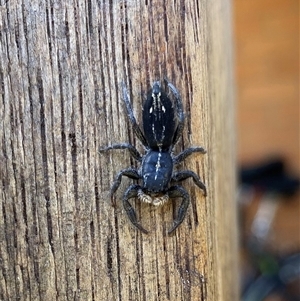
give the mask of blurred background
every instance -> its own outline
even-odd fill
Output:
[[[273,301],[300,300],[300,205],[299,182],[300,167],[299,150],[299,0],[234,0],[234,20],[237,94],[237,114],[239,185],[241,252],[241,282],[243,295],[242,299],[246,301],[272,300]]]

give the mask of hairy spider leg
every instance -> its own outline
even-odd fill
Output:
[[[101,149],[99,149],[99,153],[104,152],[108,150],[117,149],[128,149],[128,150],[133,158],[140,162],[142,161],[142,156],[134,146],[128,143],[122,143],[118,144],[114,144]]]
[[[120,185],[121,183],[122,176],[126,176],[129,178],[137,180],[142,178],[141,177],[136,169],[132,168],[127,168],[129,169],[124,169],[119,172],[116,177],[115,181],[114,181],[110,192],[112,204],[115,206],[116,204],[115,199],[114,201],[113,196],[116,191]]]
[[[130,221],[135,227],[141,231],[146,234],[150,232],[143,228],[137,220],[137,217],[134,209],[128,200],[132,198],[134,198],[138,196],[138,191],[143,189],[142,188],[140,185],[131,185],[127,190],[124,195],[123,198],[123,206],[126,213]]]
[[[127,89],[124,83],[122,83],[123,93],[123,99],[125,103],[127,112],[127,114],[131,123],[133,129],[136,135],[141,142],[145,147],[148,147],[148,143],[144,135],[136,121],[131,105]]]
[[[182,186],[178,185],[174,185],[176,186],[172,186],[168,189],[167,193],[170,198],[174,198],[181,197],[182,199],[181,205],[180,206],[178,210],[177,216],[174,221],[173,227],[168,231],[168,234],[171,234],[183,221],[187,211],[190,201],[189,195],[185,189]]]
[[[165,81],[175,97],[176,101],[176,108],[178,119],[178,124],[173,138],[172,149],[177,142],[182,134],[184,127],[184,122],[185,118],[183,108],[181,97],[178,91],[173,84],[169,82],[167,78],[165,76]]]
[[[178,164],[182,162],[184,160],[189,156],[194,153],[198,152],[205,155],[206,151],[203,147],[191,147],[187,149],[178,154],[177,156],[173,157],[173,162],[174,164]]]
[[[171,180],[175,182],[179,182],[187,179],[191,177],[192,178],[194,183],[203,191],[205,197],[207,194],[206,187],[204,183],[203,183],[198,175],[192,171],[188,170],[184,170],[186,171],[180,171],[176,173],[173,174]]]

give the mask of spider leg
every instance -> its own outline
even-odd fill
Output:
[[[172,181],[177,182],[179,182],[191,177],[192,177],[193,181],[199,188],[203,190],[204,196],[208,195],[207,194],[206,187],[204,183],[203,183],[198,175],[192,171],[188,170],[184,171],[181,171],[173,174],[172,177]]]
[[[141,178],[137,170],[133,168],[130,168],[122,170],[117,174],[115,181],[114,181],[110,192],[112,204],[115,206],[115,200],[113,199],[113,195],[116,191],[120,185],[121,183],[122,176],[126,176],[132,179],[133,179],[137,180]]]
[[[125,103],[128,116],[134,131],[136,135],[141,142],[145,147],[148,147],[148,144],[146,139],[144,135],[136,121],[135,116],[134,116],[130,101],[127,89],[124,83],[122,83],[123,93],[123,99]]]
[[[150,232],[143,228],[137,220],[137,217],[134,209],[128,200],[131,198],[137,197],[138,195],[139,190],[140,190],[143,188],[139,185],[131,185],[127,190],[124,195],[123,198],[123,206],[126,213],[130,221],[135,227],[141,231],[146,234]]]
[[[187,192],[182,186],[176,185],[175,186],[171,186],[167,192],[168,196],[171,198],[175,198],[180,197],[182,198],[182,202],[178,210],[177,216],[174,221],[174,223],[172,227],[168,232],[168,234],[171,234],[183,221],[185,216],[190,202],[190,198],[188,193]]]
[[[178,164],[188,157],[189,156],[194,153],[198,152],[205,155],[206,151],[204,148],[200,147],[191,147],[187,149],[180,153],[172,159],[174,164]]]
[[[178,124],[174,135],[173,142],[172,144],[175,145],[178,141],[183,131],[184,127],[184,122],[185,118],[183,108],[181,97],[178,91],[173,84],[169,82],[169,81],[165,76],[165,81],[175,97],[176,101],[176,108],[178,120]]]
[[[142,156],[134,146],[128,143],[122,143],[118,144],[114,144],[98,150],[100,151],[98,152],[105,152],[109,150],[116,149],[128,149],[128,150],[133,158],[140,162],[142,161]]]

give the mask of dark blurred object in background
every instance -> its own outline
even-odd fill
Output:
[[[299,152],[300,138],[299,115],[299,0],[293,0],[234,0],[234,23],[236,54],[237,112],[237,124],[238,160],[239,164],[254,164],[270,155],[278,155],[285,158],[285,163],[289,170],[296,173],[300,172]]]
[[[297,191],[299,187],[299,178],[289,175],[286,170],[283,159],[279,158],[275,159],[269,159],[261,163],[256,166],[246,167],[242,167],[239,177],[240,183],[243,185],[248,185],[260,190],[265,191],[276,193],[285,196],[290,196],[294,195]]]
[[[254,166],[241,168],[239,175],[240,187],[240,192],[239,197],[241,208],[241,224],[243,233],[243,240],[244,270],[242,271],[243,277],[243,301],[253,301],[268,300],[280,300],[293,301],[300,300],[300,250],[292,250],[287,254],[278,254],[269,239],[271,235],[277,235],[272,231],[273,221],[276,215],[279,204],[288,200],[299,191],[299,178],[288,174],[283,159],[277,158],[263,162]],[[247,226],[244,220],[246,213],[246,209],[252,202],[256,198],[258,202],[258,206],[248,231],[246,230]]]

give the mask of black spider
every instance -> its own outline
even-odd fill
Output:
[[[142,185],[130,185],[123,197],[123,206],[132,224],[144,233],[149,233],[138,223],[135,211],[128,200],[136,197],[140,200],[157,206],[163,204],[171,198],[181,197],[182,201],[172,228],[167,232],[170,234],[181,224],[185,217],[190,201],[189,193],[181,185],[170,185],[170,183],[182,181],[191,177],[196,185],[203,191],[206,197],[206,187],[201,181],[198,175],[189,170],[173,172],[173,167],[181,162],[191,154],[197,152],[204,154],[206,151],[201,147],[192,147],[185,150],[176,156],[173,155],[172,150],[182,134],[184,125],[184,115],[182,102],[178,91],[168,80],[164,80],[174,95],[176,101],[175,110],[172,102],[165,92],[161,90],[160,82],[154,82],[152,88],[149,92],[143,107],[143,127],[144,131],[142,132],[135,119],[129,98],[126,86],[122,84],[123,92],[123,99],[125,103],[128,116],[133,128],[134,132],[145,148],[146,154],[142,156],[133,145],[127,143],[115,144],[99,150],[102,152],[112,149],[128,149],[130,153],[141,165],[140,169],[130,168],[124,169],[119,172],[115,180],[111,189],[111,197],[115,193],[121,183],[122,176],[126,176],[132,179],[138,180],[142,180]]]

